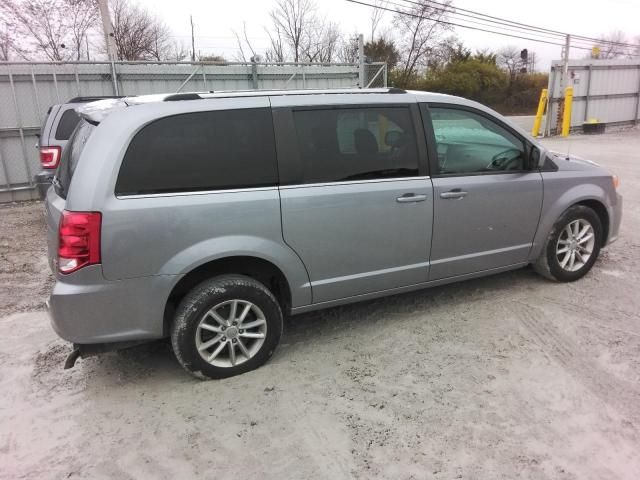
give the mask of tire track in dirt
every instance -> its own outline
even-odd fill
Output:
[[[561,333],[545,315],[541,309],[522,302],[515,302],[516,308],[511,310],[518,318],[521,323],[534,338],[546,354],[558,362],[564,369],[581,383],[598,398],[618,411],[624,416],[636,424],[640,421],[637,414],[637,406],[640,402],[640,392],[630,384],[621,382],[601,369],[597,363],[582,353],[580,347],[573,341]]]
[[[353,478],[349,448],[348,432],[341,431],[341,424],[330,416],[329,412],[319,412],[317,405],[305,404],[298,398],[293,398],[290,402],[280,398],[277,404],[279,412],[277,418],[285,424],[283,430],[287,432],[286,439],[279,448],[292,454],[277,460],[278,469],[284,472],[292,470],[287,464],[295,465],[301,458],[313,464],[314,477],[339,480]]]
[[[597,326],[617,331],[622,333],[636,336],[640,336],[640,329],[632,330],[618,326],[609,325],[605,323],[595,321],[595,319],[606,319],[612,316],[617,316],[617,322],[621,318],[633,325],[639,324],[637,320],[638,316],[636,312],[630,312],[611,306],[604,308],[595,306],[591,303],[587,304],[558,299],[544,296],[541,300],[545,303],[550,303],[564,310],[569,308],[573,313],[578,312],[583,313],[585,321]]]

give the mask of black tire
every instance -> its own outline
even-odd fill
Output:
[[[598,215],[590,208],[585,206],[577,205],[566,210],[557,221],[554,225],[548,237],[542,252],[539,258],[533,266],[535,271],[546,278],[554,281],[565,282],[571,282],[579,279],[588,273],[597,259],[602,245],[603,233],[602,223]],[[578,269],[574,271],[569,271],[562,267],[557,255],[556,250],[560,236],[565,228],[570,224],[577,220],[582,220],[591,224],[594,232],[594,243],[591,255],[587,261]]]
[[[188,293],[179,304],[171,327],[171,341],[175,356],[184,369],[200,379],[217,379],[231,377],[260,367],[271,357],[280,340],[283,327],[283,316],[279,303],[270,291],[261,283],[249,277],[238,275],[223,275],[203,282]],[[239,300],[252,303],[262,312],[266,322],[264,342],[250,359],[241,354],[238,358],[243,362],[232,366],[217,366],[207,362],[198,351],[196,337],[204,334],[198,327],[205,314],[216,306],[232,300]],[[230,340],[226,339],[227,344],[221,352],[230,356]],[[242,332],[242,330],[234,330],[234,336],[237,331]],[[216,336],[222,333],[210,333]],[[211,352],[205,351],[204,355]],[[242,338],[236,340],[242,342]]]

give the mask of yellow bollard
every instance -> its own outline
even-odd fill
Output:
[[[565,137],[569,136],[571,121],[572,100],[573,96],[573,87],[567,87],[565,90],[565,100],[563,116],[562,125],[562,129],[561,136]]]
[[[537,137],[539,133],[542,117],[544,113],[546,105],[548,93],[548,89],[543,89],[541,92],[540,98],[536,114],[532,131],[532,136]]]

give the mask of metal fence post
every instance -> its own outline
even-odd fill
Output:
[[[548,83],[548,93],[546,109],[545,124],[543,132],[543,136],[550,136],[551,130],[551,123],[550,119],[552,112],[554,96],[556,75],[556,69],[552,65]]]
[[[366,80],[365,71],[364,45],[363,34],[359,34],[358,39],[358,58],[359,80],[359,88],[365,88],[365,84]]]
[[[61,103],[60,98],[58,86],[56,71],[56,64],[52,64],[52,73],[54,85],[55,90],[56,94],[57,103]]]
[[[258,88],[258,82],[257,63],[255,62],[255,58],[251,57],[251,68],[252,84],[252,88],[257,90]]]
[[[74,66],[74,71],[76,86],[77,96],[81,96],[81,89],[78,72],[78,66],[76,63]]]
[[[42,115],[43,112],[41,108],[37,86],[34,70],[33,65],[30,66],[31,78],[34,91],[34,97],[38,114],[38,115]]]
[[[584,121],[586,122],[588,121],[588,117],[589,99],[591,91],[591,83],[593,71],[592,69],[592,65],[590,64],[587,71],[588,73],[587,84],[587,88],[585,102]]]
[[[8,72],[9,78],[13,99],[16,117],[16,119],[18,126],[23,154],[23,158],[28,179],[28,185],[33,186],[34,179],[33,179],[29,163],[25,140],[23,124],[18,101],[17,94],[15,87],[13,76],[9,65],[7,65]]]
[[[0,164],[2,167],[3,172],[5,180],[6,190],[7,191],[9,192],[11,200],[15,199],[14,198],[13,190],[12,190],[8,173],[7,165],[0,149]]]
[[[636,106],[635,119],[634,124],[636,125],[639,123],[640,119],[640,68],[640,64],[637,69],[638,73],[639,80],[638,81],[638,95],[636,99]]]
[[[384,65],[383,80],[384,84],[383,86],[385,89],[388,85],[388,67],[386,61]]]

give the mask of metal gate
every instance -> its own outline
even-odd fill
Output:
[[[568,75],[565,85],[573,87],[573,101],[570,126],[572,130],[581,130],[584,123],[594,120],[609,126],[637,124],[640,120],[640,60],[599,60],[588,59],[584,60],[569,60]],[[558,125],[562,101],[564,97],[563,86],[563,62],[554,60],[551,67],[549,82],[549,105],[544,134],[551,135],[559,133]]]

